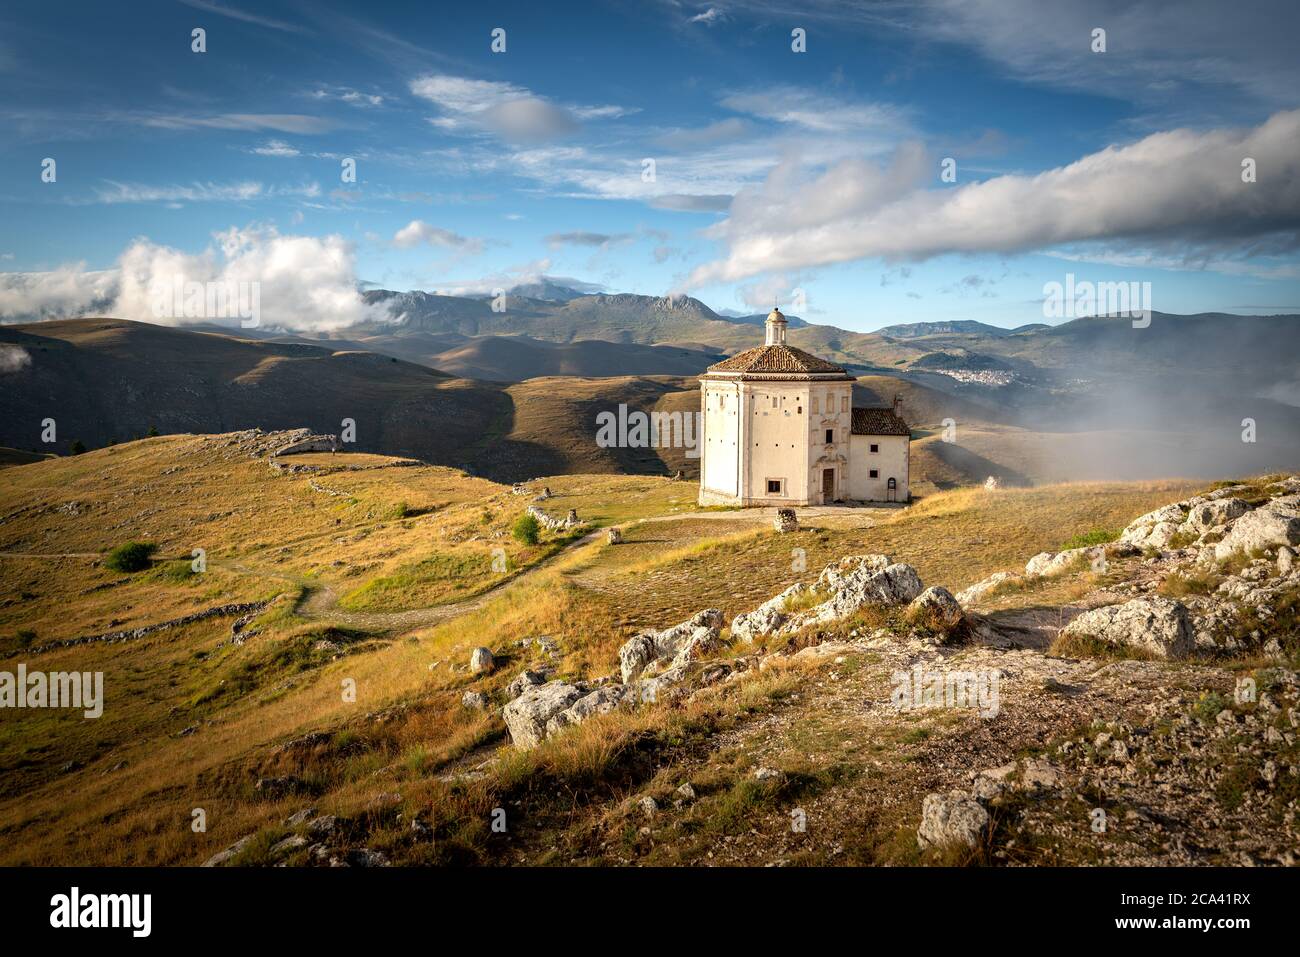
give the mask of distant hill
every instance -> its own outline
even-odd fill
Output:
[[[695,375],[724,357],[719,353],[678,347],[609,342],[602,340],[578,340],[567,343],[555,343],[524,336],[487,336],[468,339],[462,344],[429,357],[429,363],[442,370],[463,377],[509,382],[517,382],[536,377],[564,376]]]
[[[33,360],[25,369],[5,374],[0,396],[0,444],[21,448],[41,448],[42,420],[56,420],[59,452],[75,439],[92,448],[145,435],[153,428],[162,433],[216,433],[255,427],[270,429],[305,427],[337,434],[345,417],[356,421],[358,449],[414,456],[442,464],[458,464],[510,415],[509,399],[499,388],[456,378],[430,368],[367,352],[339,351],[317,346],[251,340],[114,319],[79,319],[0,327],[0,342],[23,348]]]

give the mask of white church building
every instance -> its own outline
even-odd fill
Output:
[[[703,428],[699,503],[703,505],[780,506],[819,505],[850,501],[909,501],[910,429],[898,414],[899,399],[892,408],[852,408],[852,377],[843,368],[786,344],[787,320],[777,308],[766,319],[766,344],[744,351],[710,367],[700,377]]]

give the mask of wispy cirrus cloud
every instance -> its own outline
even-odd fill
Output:
[[[281,197],[315,198],[321,196],[321,187],[317,183],[283,186],[268,186],[256,180],[222,184],[208,182],[182,185],[151,185],[106,181],[106,185],[95,190],[95,202],[107,204],[138,203],[245,202],[262,199]]]
[[[508,82],[481,80],[446,74],[426,74],[411,80],[410,89],[413,94],[437,106],[440,112],[430,120],[433,125],[448,132],[491,132],[510,140],[531,141],[547,140],[576,133],[582,120],[611,119],[626,115],[631,111],[623,107],[611,105],[586,106],[557,104],[527,89]]]
[[[282,21],[210,0],[180,0],[181,3],[194,9],[251,24],[285,32],[300,33],[313,33],[306,26]]]

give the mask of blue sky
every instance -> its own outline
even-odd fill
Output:
[[[546,275],[612,291],[694,294],[719,310],[760,311],[803,290],[805,318],[857,330],[919,320],[977,319],[1006,326],[1043,320],[1042,286],[1069,273],[1096,281],[1150,281],[1158,311],[1300,312],[1297,16],[1293,4],[974,2],[816,4],[721,3],[451,4],[144,0],[131,3],[18,3],[0,15],[0,318],[76,313],[90,299],[129,318],[147,319],[125,287],[158,271],[275,276],[281,322],[306,328],[356,319],[353,285],[479,293]],[[1258,181],[1243,185],[1238,163],[1256,153]],[[191,51],[193,28],[206,30],[206,53]],[[1106,29],[1106,52],[1091,51],[1093,28]],[[56,160],[57,181],[41,182],[43,159]],[[339,178],[346,158],[356,160],[357,183]],[[956,182],[940,179],[942,160],[956,160]],[[806,31],[806,53],[791,50],[793,29]],[[493,29],[505,29],[505,53],[491,51]]]

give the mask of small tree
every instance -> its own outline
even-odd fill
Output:
[[[111,551],[106,559],[105,564],[109,569],[124,573],[130,573],[140,571],[149,567],[151,563],[151,557],[157,549],[157,544],[146,542],[132,541],[116,547]]]
[[[69,453],[72,455],[79,455],[86,452],[86,446],[79,440],[73,440],[69,446]]]
[[[534,545],[538,542],[541,530],[540,524],[536,517],[529,512],[525,512],[515,521],[512,531],[514,538],[525,544]]]

